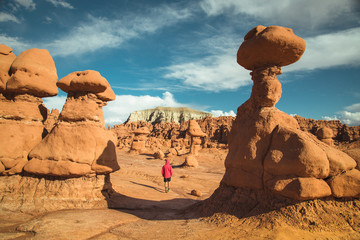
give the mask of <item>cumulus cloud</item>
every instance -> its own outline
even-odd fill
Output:
[[[329,0],[325,1],[319,0],[274,0],[270,2],[263,0],[244,0],[240,1],[236,0],[226,0],[222,1],[214,0],[203,0],[200,4],[201,7],[206,14],[210,16],[215,16],[223,14],[244,14],[252,17],[258,21],[260,20],[264,20],[274,25],[284,25],[285,22],[288,26],[304,29],[315,29],[327,25],[342,22],[355,22],[359,20],[358,12],[356,14],[356,1],[352,0],[345,0],[341,1],[335,0]]]
[[[170,66],[165,69],[169,72],[163,77],[181,80],[186,85],[194,87],[199,89],[216,92],[224,90],[232,90],[251,84],[251,79],[248,71],[240,67],[236,62],[236,58],[235,54],[225,53],[218,55],[212,55],[203,59],[196,61],[180,64]]]
[[[344,111],[340,111],[335,114],[335,115],[331,117],[327,116],[322,117],[323,119],[328,120],[340,120],[341,122],[350,126],[356,126],[360,125],[360,103],[356,103],[356,104],[351,105],[344,108]]]
[[[74,9],[74,8],[71,4],[64,0],[45,0],[48,2],[52,4],[56,7],[60,7],[58,6],[70,9]]]
[[[21,23],[19,19],[17,17],[13,15],[8,13],[0,12],[0,22],[11,22],[11,21],[19,24]]]
[[[214,117],[227,116],[231,116],[235,117],[236,115],[236,113],[232,110],[228,111],[230,112],[225,112],[221,110],[211,110],[210,113],[213,114]]]
[[[360,28],[353,28],[347,30],[326,34],[321,35],[309,38],[305,38],[307,45],[305,52],[301,59],[296,63],[289,66],[285,67],[286,71],[311,70],[328,68],[338,66],[346,65],[351,66],[360,65],[359,45],[360,37]]]

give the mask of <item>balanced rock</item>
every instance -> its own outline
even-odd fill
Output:
[[[11,48],[5,45],[1,44],[0,45],[0,93],[4,91],[6,88],[6,84],[10,77],[9,72],[11,65],[15,59],[16,57]]]
[[[253,29],[244,37],[244,41],[239,48],[237,55],[237,61],[240,65],[249,70],[253,70],[259,67],[270,66],[285,66],[293,63],[299,60],[304,52],[306,47],[306,44],[304,40],[294,34],[292,29],[279,26],[272,26],[266,27],[259,25]]]
[[[23,52],[17,57],[12,64],[10,70],[10,78],[7,83],[6,88],[6,92],[13,92],[19,94],[30,94],[37,97],[46,97],[53,96],[57,95],[58,91],[56,84],[58,78],[54,61],[46,49],[37,49],[33,48],[35,49],[30,49]]]
[[[334,140],[332,139],[334,136],[334,134],[331,128],[326,127],[322,127],[317,130],[316,135],[318,138],[318,139],[331,146],[334,146]]]
[[[24,168],[26,172],[38,175],[55,176],[69,178],[83,176],[88,176],[94,174],[107,174],[119,169],[116,156],[115,147],[116,136],[110,131],[105,129],[102,107],[107,103],[97,96],[100,90],[91,83],[97,80],[90,74],[84,74],[76,72],[76,74],[70,74],[59,81],[58,85],[63,90],[68,92],[67,100],[60,114],[57,124],[47,136],[37,145],[33,148],[29,154],[29,161]],[[99,81],[109,88],[109,84],[104,83],[105,79],[101,77]],[[79,91],[79,86],[83,86],[86,91],[83,90]],[[68,87],[64,87],[63,82],[69,83]],[[102,91],[106,91],[106,88],[102,87]],[[72,84],[73,79],[77,84]],[[99,73],[94,76],[100,76]],[[57,148],[57,151],[52,150]]]
[[[248,33],[239,49],[237,58],[239,64],[247,69],[252,70],[251,75],[254,83],[250,98],[238,108],[237,115],[232,127],[229,137],[229,152],[225,161],[226,171],[221,184],[238,188],[257,190],[269,190],[278,195],[299,200],[315,199],[331,195],[341,197],[358,197],[360,186],[358,172],[355,160],[346,154],[324,143],[311,134],[301,131],[297,121],[287,114],[278,110],[274,105],[280,100],[282,91],[281,85],[276,76],[281,74],[281,66],[285,66],[298,61],[305,49],[305,41],[294,35],[291,29],[275,26],[268,27],[258,26]],[[331,134],[326,129],[320,134],[323,139],[329,138]],[[349,188],[345,187],[346,181],[351,183]]]
[[[190,154],[194,155],[198,155],[199,150],[201,149],[201,145],[202,141],[201,139],[202,137],[206,137],[207,135],[203,132],[202,131],[199,125],[196,121],[197,120],[191,120],[190,119],[189,124],[188,132],[191,137]]]
[[[141,153],[146,152],[146,145],[147,135],[150,134],[150,130],[146,127],[142,127],[138,129],[137,129],[134,131],[133,132],[135,135],[131,146],[130,153]]]

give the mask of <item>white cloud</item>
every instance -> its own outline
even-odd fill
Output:
[[[353,66],[356,65],[360,65],[360,55],[358,54],[360,49],[360,28],[353,28],[350,29],[333,33],[321,35],[309,38],[305,38],[307,46],[304,54],[301,59],[297,62],[289,66],[284,67],[284,71],[312,70],[317,69],[321,69],[345,65]]]
[[[220,1],[216,0],[203,0],[200,5],[207,15],[214,16],[224,14],[245,14],[252,17],[258,21],[260,20],[268,22],[273,25],[286,25],[304,29],[314,29],[331,24],[344,21],[353,22],[359,20],[358,12],[356,14],[356,1],[352,0],[325,0],[275,0],[271,1],[261,0],[244,0],[240,1],[236,0],[224,0]]]
[[[345,108],[346,111],[355,112],[360,112],[360,103],[357,103],[346,107]]]
[[[250,85],[252,82],[248,71],[243,68],[236,63],[236,49],[229,45],[227,49],[216,48],[216,46],[207,46],[211,55],[202,59],[197,59],[183,63],[169,66],[165,69],[169,72],[163,77],[181,80],[186,85],[201,89],[215,92],[225,90],[231,90],[236,89],[242,86]],[[297,62],[291,65],[283,67],[284,73],[295,71],[323,69],[340,66],[356,66],[360,65],[360,56],[359,52],[360,46],[360,28],[355,28],[305,39],[307,43],[307,48],[301,59]],[[218,44],[216,41],[214,44]]]
[[[14,50],[12,51],[16,53],[14,54],[18,54],[25,50],[30,48],[30,44],[29,44],[25,42],[19,38],[15,37],[10,37],[6,35],[1,35],[0,33],[0,43],[1,43],[10,47]]]
[[[15,16],[11,14],[2,12],[0,12],[0,22],[7,22],[11,21],[19,24],[21,23],[19,19]]]
[[[236,61],[236,50],[232,53],[225,53],[217,55],[213,55],[197,61],[174,65],[167,67],[166,70],[170,72],[163,77],[167,78],[178,79],[184,82],[184,84],[190,86],[204,90],[217,92],[224,90],[232,90],[251,84],[251,78],[248,71],[238,65]]]
[[[336,113],[337,114],[331,117],[327,116],[322,117],[323,119],[328,120],[340,120],[341,122],[350,126],[356,126],[360,125],[360,103],[358,103],[346,107],[345,106],[344,111],[340,111]]]
[[[68,33],[48,44],[45,44],[45,48],[49,49],[53,56],[67,56],[75,54],[77,55],[89,52],[93,52],[103,48],[113,48],[122,46],[126,42],[135,38],[140,38],[144,35],[153,33],[162,28],[168,26],[175,24],[180,21],[188,18],[191,14],[187,9],[179,10],[165,6],[155,9],[151,9],[149,15],[131,15],[125,16],[121,19],[110,20],[106,18],[96,17],[89,15],[87,21],[80,24],[75,27]]]
[[[225,112],[221,110],[212,110],[209,112],[215,116],[213,117],[227,116],[231,116],[235,117],[236,115],[236,113],[232,110],[228,111],[230,112]]]
[[[17,9],[20,5],[21,6],[28,10],[35,10],[36,8],[36,4],[32,1],[34,0],[14,0],[14,2],[13,2],[16,6]]]
[[[52,4],[56,7],[58,7],[58,6],[70,9],[74,9],[74,8],[71,4],[64,0],[46,0],[46,1],[51,3]]]

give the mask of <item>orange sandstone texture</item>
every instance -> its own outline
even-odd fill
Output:
[[[9,72],[11,65],[15,59],[16,57],[11,48],[5,45],[1,44],[0,45],[0,93],[4,91],[6,87],[6,84],[10,77],[9,74]]]
[[[41,141],[46,131],[44,127],[44,122],[47,117],[47,110],[43,104],[41,97],[55,96],[58,91],[56,85],[57,77],[56,68],[53,60],[47,50],[41,49],[30,49],[23,52],[16,58],[11,49],[4,45],[0,45],[0,72],[1,77],[0,90],[0,174],[7,175],[11,175],[22,172],[23,166],[27,163],[30,150]]]
[[[40,175],[67,177],[76,177],[95,174],[107,174],[119,169],[117,161],[115,148],[116,136],[112,132],[105,129],[102,107],[107,104],[105,98],[97,96],[101,91],[105,92],[110,86],[106,80],[97,71],[89,71],[71,73],[59,81],[57,84],[60,88],[68,93],[66,102],[60,114],[57,124],[45,138],[37,145],[33,148],[29,154],[29,161],[24,167],[25,171],[33,174]],[[108,99],[112,99],[111,92],[113,91],[109,89],[108,94],[103,95]]]
[[[225,161],[226,171],[222,183],[226,185],[241,188],[262,190],[266,189],[282,196],[298,200],[314,199],[332,195],[338,197],[358,197],[360,189],[360,172],[355,169],[357,163],[350,156],[330,146],[332,141],[320,141],[314,135],[301,131],[297,121],[292,117],[276,108],[275,104],[280,100],[282,91],[281,85],[276,76],[281,74],[281,66],[286,66],[299,60],[305,49],[305,41],[294,34],[291,29],[277,26],[264,27],[259,25],[248,33],[239,49],[237,57],[238,63],[247,69],[252,70],[251,75],[254,83],[250,99],[240,106],[229,136],[229,152]],[[322,140],[332,138],[332,132],[328,129],[321,129],[318,136]],[[346,181],[350,183],[350,187],[344,185]]]

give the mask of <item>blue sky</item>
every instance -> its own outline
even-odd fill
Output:
[[[109,82],[118,98],[103,109],[107,125],[124,122],[132,111],[164,106],[176,107],[185,106],[219,115],[235,115],[237,107],[249,98],[252,84],[249,72],[236,63],[236,53],[246,33],[257,25],[278,25],[292,28],[297,35],[305,39],[307,48],[302,58],[297,62],[289,66],[283,67],[283,74],[279,76],[283,89],[282,98],[276,106],[284,112],[314,119],[338,119],[350,125],[360,125],[360,2],[347,0],[208,0],[193,1],[189,0],[141,0],[108,0],[104,1],[86,0],[1,0],[0,5],[0,43],[10,46],[17,55],[28,48],[43,48],[48,49],[55,62],[59,79],[72,72],[90,69],[99,71]],[[43,99],[47,107],[61,109],[67,95],[60,90],[58,96]]]

